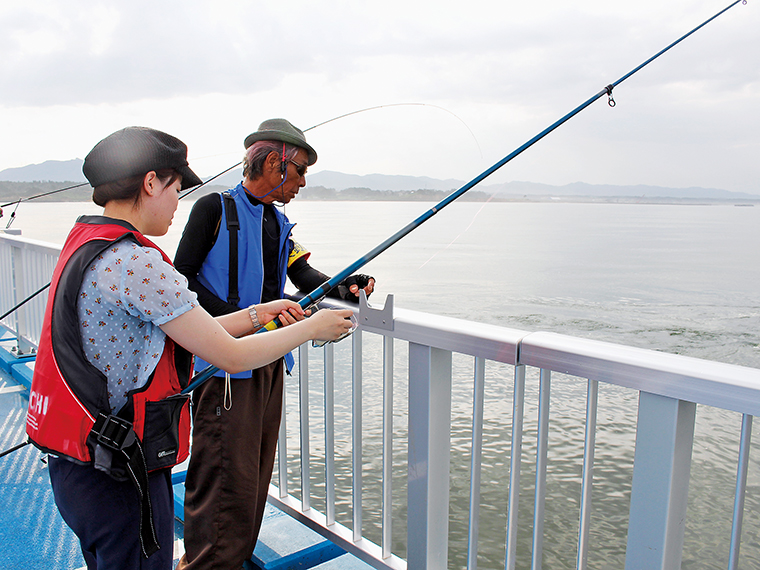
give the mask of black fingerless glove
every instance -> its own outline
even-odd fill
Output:
[[[350,287],[354,285],[358,286],[360,290],[366,287],[369,283],[370,279],[374,279],[373,277],[365,274],[354,274],[344,279],[337,287],[340,298],[347,301],[359,302],[358,290],[356,295],[350,291]]]

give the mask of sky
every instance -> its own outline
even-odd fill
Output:
[[[0,16],[0,170],[53,160],[82,159],[101,138],[128,125],[143,125],[170,132],[188,144],[191,167],[204,178],[236,164],[242,157],[244,138],[265,119],[284,116],[303,130],[357,110],[376,107],[308,130],[305,135],[320,157],[310,171],[331,170],[354,174],[399,174],[469,181],[677,39],[731,4],[732,0],[573,0],[404,1],[364,2],[354,0],[262,2],[248,0],[110,1],[2,0]],[[490,176],[489,184],[515,180],[558,185],[576,183],[718,188],[760,195],[760,1],[737,5],[617,86],[613,94],[617,106],[609,107],[606,95]]]

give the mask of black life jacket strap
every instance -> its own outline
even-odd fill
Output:
[[[237,307],[240,301],[238,283],[238,231],[240,226],[238,218],[236,204],[231,194],[227,190],[221,194],[224,200],[226,217],[226,225],[229,235],[229,278],[228,295],[227,302]]]
[[[140,442],[135,433],[131,423],[117,416],[100,413],[96,419],[90,435],[93,439],[94,447],[94,468],[113,476],[117,475],[112,471],[114,456],[122,456],[126,462],[126,470],[138,494],[140,505],[140,515],[139,534],[142,553],[146,559],[160,549],[154,527],[146,461]]]

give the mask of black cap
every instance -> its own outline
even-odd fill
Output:
[[[173,169],[182,175],[182,190],[201,184],[200,178],[189,168],[187,158],[187,146],[180,140],[166,133],[146,127],[127,127],[108,136],[99,142],[84,159],[83,173],[93,187],[163,169]]]

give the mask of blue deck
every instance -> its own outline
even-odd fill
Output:
[[[43,454],[31,445],[28,445],[0,459],[0,502],[2,506],[2,523],[0,527],[0,567],[9,569],[54,567],[64,569],[82,568],[84,563],[76,537],[63,521],[55,505]],[[14,357],[10,351],[15,341],[6,335],[0,342],[0,452],[26,441],[25,425],[28,390],[25,384],[31,380],[31,363]]]
[[[0,568],[11,570],[53,568],[68,570],[84,568],[84,562],[76,537],[63,521],[55,505],[43,454],[31,444],[0,458],[0,502],[3,506],[0,527]],[[342,550],[280,511],[268,504],[259,541],[250,563],[245,568],[273,570],[288,568],[317,568],[321,570],[341,570],[371,568],[366,564]],[[15,341],[9,334],[0,332],[0,453],[26,441],[25,423],[28,394],[34,363],[32,358],[16,358],[12,351]],[[180,466],[173,475],[177,523],[175,527],[175,564],[183,552],[183,527],[184,473]]]

